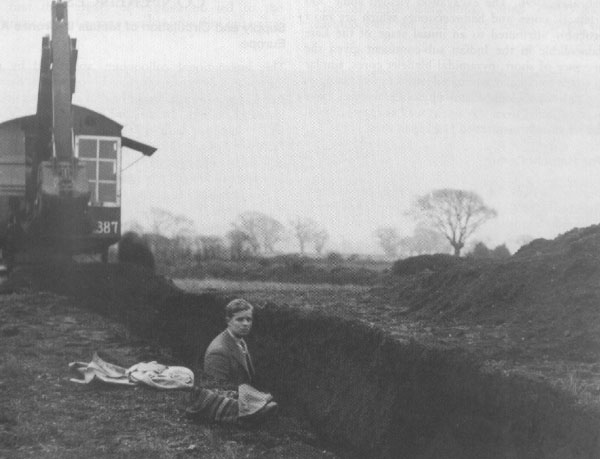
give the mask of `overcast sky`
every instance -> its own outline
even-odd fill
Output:
[[[265,1],[251,0],[73,0],[69,2],[70,35],[78,39],[79,58],[74,103],[99,111],[125,126],[123,134],[159,148],[154,157],[139,161],[123,173],[123,220],[142,222],[152,206],[192,217],[200,234],[224,234],[239,213],[251,209],[269,214],[284,223],[297,216],[311,217],[330,231],[332,248],[351,252],[378,251],[373,232],[379,226],[395,226],[403,236],[412,233],[413,223],[405,214],[415,196],[437,188],[450,187],[476,191],[499,215],[475,235],[490,245],[507,242],[512,249],[523,235],[551,238],[574,227],[588,226],[600,222],[600,3],[596,0],[345,0]],[[41,36],[50,32],[50,0],[1,0],[0,13],[0,121],[36,112]],[[129,151],[124,166],[139,158]]]

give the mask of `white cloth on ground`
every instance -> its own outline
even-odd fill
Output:
[[[188,389],[193,387],[194,381],[194,376],[192,371],[186,367],[176,366],[168,366],[160,364],[154,361],[138,363],[127,369],[104,361],[95,352],[90,363],[80,362],[75,362],[69,363],[69,368],[81,375],[83,379],[70,378],[70,381],[82,384],[87,384],[96,379],[110,384],[114,384],[132,386],[142,383],[155,388],[164,389]]]
[[[238,398],[239,418],[254,414],[264,407],[269,402],[273,401],[273,397],[271,394],[262,392],[247,384],[241,384],[238,388]]]

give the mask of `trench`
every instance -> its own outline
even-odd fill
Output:
[[[256,310],[255,327],[249,343],[253,350],[260,386],[272,392],[279,400],[292,405],[305,415],[322,438],[344,457],[433,459],[576,458],[597,459],[600,455],[600,412],[579,405],[563,393],[547,385],[518,376],[486,371],[477,361],[460,351],[427,347],[417,342],[399,343],[378,329],[359,322],[270,304]],[[188,365],[196,368],[207,345],[223,326],[223,308],[229,298],[210,294],[192,294],[183,292],[164,279],[135,266],[119,265],[81,265],[56,268],[30,267],[27,271],[15,272],[11,282],[13,286],[26,285],[76,297],[85,306],[124,323],[134,332],[172,350]]]

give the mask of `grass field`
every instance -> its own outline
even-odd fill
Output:
[[[332,293],[347,292],[355,293],[359,292],[368,291],[370,287],[351,285],[316,284],[287,283],[283,282],[238,281],[219,279],[179,279],[174,281],[179,287],[187,290],[200,292],[208,290],[231,291],[253,291],[276,292],[300,292],[323,291]]]
[[[260,305],[271,302],[281,305],[297,306],[308,309],[326,309],[345,305],[350,309],[364,300],[368,300],[371,287],[353,285],[305,284],[274,282],[246,281],[233,281],[217,279],[180,279],[173,282],[180,288],[193,293],[216,292],[222,293],[232,297],[241,296]]]
[[[356,318],[372,324],[385,319],[392,312],[388,306],[379,302],[376,296],[372,295],[372,287],[354,285],[306,284],[275,282],[243,281],[234,281],[214,279],[181,279],[173,281],[180,288],[193,293],[216,292],[223,294],[229,297],[243,297],[258,306],[263,306],[270,302],[279,305],[286,305],[300,308],[304,310],[314,310],[326,313],[333,313],[351,318]],[[396,326],[390,327],[390,332],[399,336],[407,337],[406,330],[414,328],[398,321]]]
[[[107,361],[127,367],[138,362],[154,360],[167,364],[177,362],[169,352],[136,338],[124,326],[81,308],[76,300],[49,293],[32,292],[0,295],[0,431],[0,458],[50,458],[54,459],[105,458],[141,459],[156,458],[204,458],[227,459],[250,458],[330,458],[335,456],[316,447],[316,437],[295,419],[283,412],[277,423],[249,430],[237,427],[193,423],[184,416],[189,397],[186,391],[161,391],[143,387],[116,387],[100,383],[82,385],[71,382],[68,363],[74,361],[89,362],[95,350]]]

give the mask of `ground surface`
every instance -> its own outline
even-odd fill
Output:
[[[576,396],[580,403],[598,408],[600,404],[600,227],[570,231],[552,241],[536,240],[509,259],[496,262],[478,262],[431,257],[410,259],[397,265],[383,282],[375,286],[346,286],[186,280],[175,281],[183,289],[196,292],[215,291],[246,298],[260,306],[270,302],[356,319],[381,328],[401,342],[412,340],[441,347],[465,349],[490,368],[503,372],[519,374],[557,386]],[[282,412],[281,422],[251,431],[193,424],[182,415],[188,396],[181,392],[159,392],[142,388],[109,388],[102,386],[80,386],[68,381],[68,362],[89,360],[96,350],[107,360],[125,366],[149,359],[170,363],[171,356],[163,350],[150,348],[132,339],[124,328],[78,308],[74,301],[48,293],[0,294],[0,457],[227,457],[334,457],[317,446],[317,439],[301,422]]]
[[[374,287],[243,282],[231,282],[219,280],[176,280],[177,286],[193,292],[218,291],[246,297],[259,305],[271,302],[357,319],[383,329],[400,341],[414,340],[439,347],[462,348],[494,370],[523,375],[561,388],[576,396],[582,404],[600,406],[600,227],[573,230],[551,241],[536,240],[509,259],[498,261],[457,260],[438,256],[408,259],[378,285]]]
[[[335,456],[319,447],[317,439],[306,426],[283,410],[278,420],[251,429],[191,423],[183,414],[189,395],[184,391],[160,391],[142,387],[114,387],[98,383],[79,385],[69,381],[68,363],[74,361],[89,361],[96,350],[105,360],[127,367],[141,361],[157,360],[163,363],[173,363],[172,357],[163,350],[150,347],[143,342],[135,340],[123,327],[78,307],[74,300],[48,293],[0,294],[0,441],[0,458],[185,458],[190,457],[217,458],[326,458]]]

